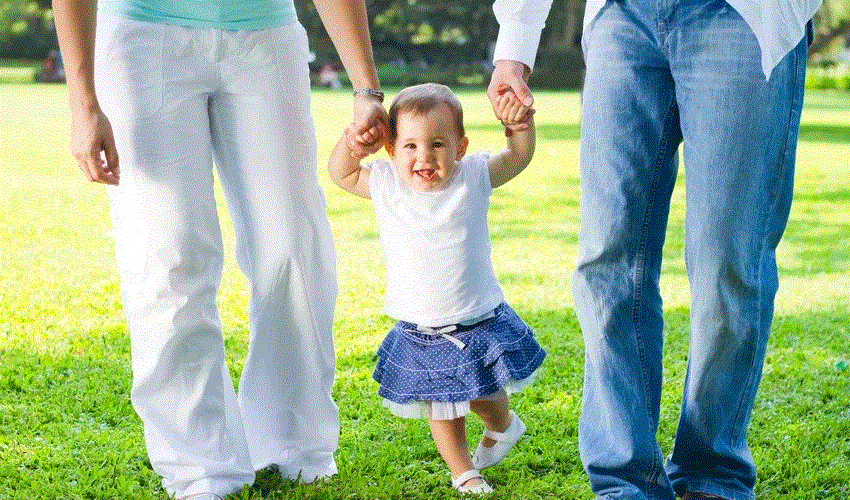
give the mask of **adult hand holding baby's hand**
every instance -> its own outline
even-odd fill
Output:
[[[507,60],[498,60],[493,72],[487,93],[496,116],[508,128],[506,132],[511,131],[519,131],[528,129],[529,125],[528,121],[534,112],[532,106],[534,99],[527,84],[530,73],[529,67],[519,61]],[[504,116],[500,112],[500,106],[504,107],[503,96],[510,94],[516,102],[511,104],[509,114]]]
[[[371,128],[365,132],[358,132],[359,129],[356,124],[352,122],[343,129],[343,137],[346,145],[350,152],[351,157],[360,160],[378,151],[384,144],[384,139],[379,130],[383,125],[378,125]]]
[[[354,99],[353,122],[345,130],[346,143],[352,152],[352,156],[365,157],[379,150],[384,145],[388,136],[387,127],[388,117],[380,99],[372,95],[366,94],[358,94]]]
[[[535,112],[534,108],[523,104],[513,92],[509,90],[505,93],[498,96],[493,106],[494,112],[505,128],[505,134],[508,138],[514,133],[528,129],[531,118]]]

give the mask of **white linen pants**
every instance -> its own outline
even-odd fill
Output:
[[[331,397],[334,363],[331,327],[337,289],[334,251],[323,196],[316,178],[315,133],[311,116],[306,34],[298,22],[276,29],[252,31],[197,29],[131,20],[99,12],[96,51],[97,94],[114,130],[120,158],[121,183],[109,192],[124,306],[131,337],[133,384],[131,402],[142,420],[150,461],[168,493],[178,497],[206,491],[224,495],[253,482],[255,470],[276,463],[286,477],[308,481],[337,473],[333,457],[339,434],[338,410]],[[237,260],[250,285],[250,351],[240,380],[238,402],[228,370],[216,302],[223,260],[222,242],[213,189],[213,158],[236,230]]]

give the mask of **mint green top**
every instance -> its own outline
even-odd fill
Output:
[[[225,0],[99,0],[97,9],[113,14],[141,21],[205,28],[212,28],[226,30],[254,30],[276,28],[296,20],[296,13],[293,0],[253,0],[247,1]]]

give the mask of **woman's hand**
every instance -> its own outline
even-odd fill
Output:
[[[346,142],[352,152],[352,156],[364,157],[374,153],[384,146],[388,138],[387,124],[388,120],[387,113],[378,97],[367,94],[358,94],[354,99],[353,122],[346,130]]]
[[[72,111],[72,154],[76,158],[78,166],[90,181],[111,185],[118,185],[120,180],[119,160],[112,129],[109,121],[99,108],[86,110]]]

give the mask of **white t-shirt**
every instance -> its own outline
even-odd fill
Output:
[[[503,294],[492,269],[491,250],[487,218],[492,188],[489,175],[489,153],[481,152],[463,158],[445,188],[440,191],[427,193],[413,190],[397,174],[395,166],[389,160],[381,159],[370,164],[370,195],[374,203],[379,233],[386,260],[388,280],[385,298],[384,312],[391,317],[420,325],[435,327],[453,324],[483,315],[503,302]]]

